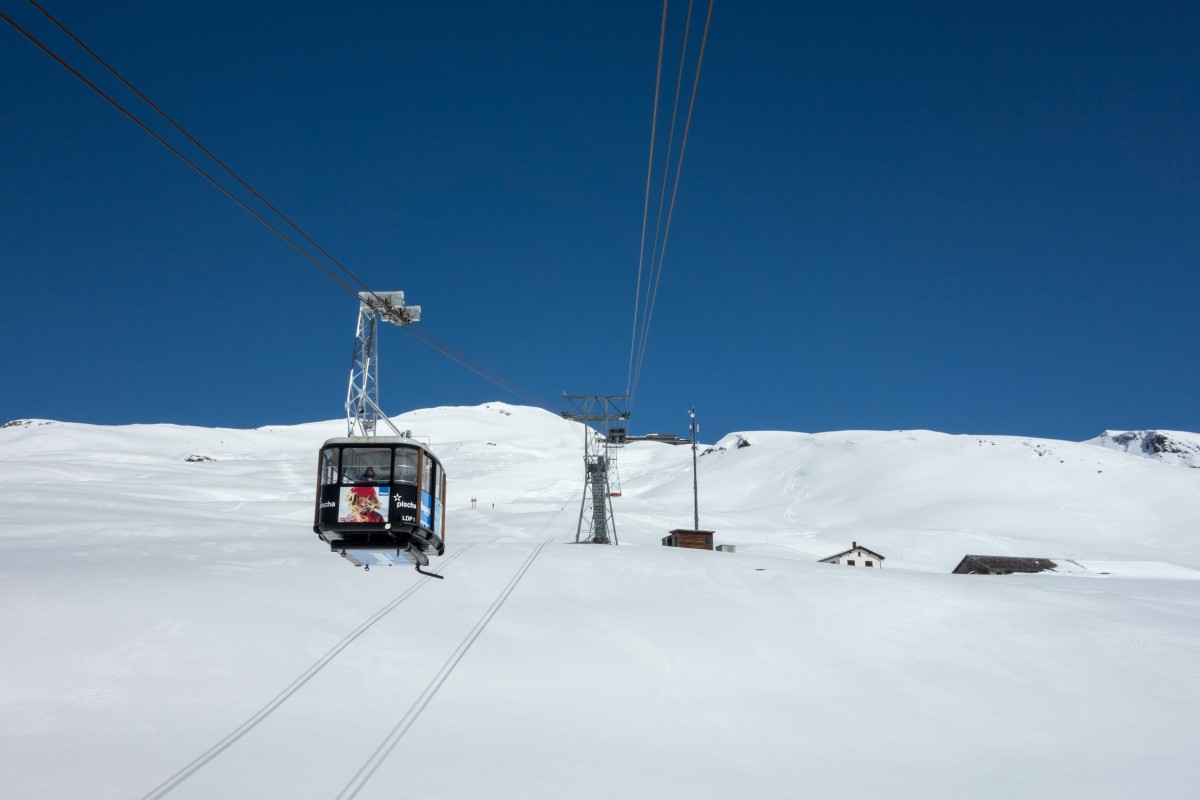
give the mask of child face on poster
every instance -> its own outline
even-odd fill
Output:
[[[354,487],[347,493],[345,500],[343,522],[382,522],[384,517],[377,511],[381,504],[374,488],[368,487]]]

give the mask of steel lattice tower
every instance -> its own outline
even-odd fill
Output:
[[[369,437],[374,435],[377,422],[380,418],[399,435],[387,417],[380,409],[378,401],[378,324],[380,319],[403,326],[420,320],[420,306],[405,306],[403,291],[389,292],[359,292],[360,305],[356,338],[346,403],[346,411],[349,436]]]
[[[631,414],[623,408],[628,399],[628,395],[590,395],[564,396],[572,405],[572,410],[561,414],[564,418],[583,423],[585,427],[584,455],[585,469],[585,481],[576,540],[604,544],[619,544],[612,510],[609,471],[615,466],[617,454],[626,441],[627,427],[611,424],[628,420]],[[602,423],[603,435],[592,429],[589,423]]]

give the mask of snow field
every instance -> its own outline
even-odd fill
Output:
[[[0,783],[12,797],[639,797],[1190,797],[1199,772],[1191,757],[1200,702],[1200,581],[1196,581],[1200,486],[1194,471],[1084,444],[915,432],[742,433],[752,446],[736,450],[729,436],[700,460],[701,522],[738,553],[708,553],[659,547],[667,529],[691,526],[691,454],[688,448],[640,442],[621,453],[620,548],[573,544],[582,480],[575,427],[542,411],[495,403],[480,407],[422,410],[396,418],[429,438],[450,472],[448,555],[433,564],[448,577],[432,582],[402,568],[353,569],[310,533],[316,450],[339,422],[238,432],[157,426],[106,428],[61,423],[0,431],[0,477],[6,509],[0,527]],[[947,574],[965,552],[1077,558],[1090,574],[986,577]],[[881,572],[816,564],[853,540],[889,556]],[[218,460],[187,464],[192,453]]]

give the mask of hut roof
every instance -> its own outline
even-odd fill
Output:
[[[841,552],[820,560],[821,562],[828,561],[839,558],[856,550],[861,550],[874,556],[881,561],[886,559],[885,557],[878,553],[864,546],[859,545],[855,542],[850,549]]]
[[[1032,573],[1055,569],[1058,565],[1053,560],[1042,558],[974,555],[966,555],[955,569],[955,572],[968,572],[974,569],[997,570]]]

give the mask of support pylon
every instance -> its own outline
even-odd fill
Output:
[[[629,412],[623,409],[628,397],[624,395],[590,395],[564,396],[572,405],[572,410],[561,415],[565,418],[586,425],[584,447],[585,477],[576,541],[604,544],[619,544],[612,508],[609,475],[610,469],[615,467],[617,452],[625,444],[627,429],[622,423],[630,418]],[[589,423],[601,423],[603,434],[594,430]]]
[[[370,437],[374,435],[377,422],[380,418],[399,435],[390,421],[378,406],[378,323],[380,319],[403,326],[420,320],[421,306],[405,306],[403,291],[390,292],[359,292],[360,305],[357,332],[346,402],[348,436]]]

